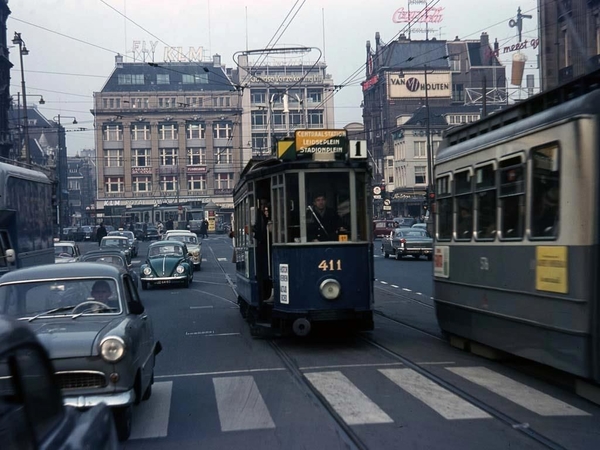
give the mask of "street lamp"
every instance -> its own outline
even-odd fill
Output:
[[[21,33],[15,32],[12,42],[19,46],[19,50],[21,71],[21,80],[23,97],[24,113],[24,123],[25,145],[25,163],[30,164],[29,133],[28,124],[27,109],[26,96],[27,98],[25,80],[24,76],[23,57],[29,54],[29,52],[24,42],[21,37]]]
[[[58,182],[58,193],[57,198],[59,215],[58,213],[59,229],[60,229],[62,223],[66,223],[67,215],[66,217],[65,205],[68,205],[68,193],[67,189],[68,177],[66,146],[64,140],[64,130],[61,124],[61,117],[65,118],[73,119],[72,123],[77,124],[78,122],[74,116],[62,116],[59,114],[52,119],[58,124],[58,158],[56,164],[56,170]]]

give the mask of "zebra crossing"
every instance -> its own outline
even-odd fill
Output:
[[[214,419],[222,433],[252,430],[271,430],[278,427],[277,417],[271,413],[256,379],[265,375],[257,372],[244,374],[215,374],[203,383],[211,384],[213,396],[208,401],[215,403],[214,409],[208,408],[210,414],[216,413],[218,419]],[[378,385],[388,382],[392,394],[401,392],[416,400],[418,404],[434,412],[443,420],[452,421],[463,420],[492,420],[491,415],[410,368],[389,366],[384,368],[373,367]],[[449,374],[500,397],[523,409],[525,413],[546,417],[575,416],[592,416],[588,412],[569,404],[550,395],[485,367],[443,367]],[[390,424],[395,422],[394,413],[377,404],[378,399],[371,398],[340,370],[324,370],[304,370],[305,377],[345,422],[348,426]],[[132,434],[130,440],[135,440],[168,437],[169,423],[173,408],[173,391],[177,389],[181,378],[164,376],[154,384],[152,397],[135,408]],[[190,398],[189,385],[185,385],[181,388],[185,398]],[[272,369],[280,373],[286,369]]]

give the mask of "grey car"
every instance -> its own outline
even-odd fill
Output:
[[[110,264],[79,262],[66,265],[42,265],[9,272],[2,277],[0,284],[0,312],[27,322],[47,350],[54,366],[65,404],[79,408],[88,408],[104,402],[112,408],[119,440],[126,440],[131,433],[133,405],[149,398],[152,392],[156,356],[161,350],[161,344],[155,339],[152,322],[146,313],[130,273]]]
[[[38,449],[56,449],[81,448],[84,442],[86,448],[113,450],[118,448],[116,433],[110,410],[106,405],[100,404],[83,411],[63,404],[61,391],[51,362],[45,349],[27,324],[4,315],[0,315],[0,440],[3,450]]]
[[[139,250],[139,241],[135,236],[134,232],[125,230],[119,230],[117,231],[112,231],[108,233],[108,236],[119,236],[126,237],[128,240],[129,247],[132,257],[137,257]]]
[[[391,232],[389,236],[383,239],[381,249],[386,259],[393,254],[397,260],[401,259],[405,256],[412,256],[418,259],[421,256],[425,256],[428,260],[432,260],[433,252],[433,240],[427,231],[416,228],[397,228]]]

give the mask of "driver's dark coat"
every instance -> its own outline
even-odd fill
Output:
[[[310,209],[307,214],[307,239],[310,241],[316,240],[321,241],[333,241],[337,240],[337,233],[342,225],[341,219],[333,209],[327,207],[321,215],[313,205],[311,213]]]

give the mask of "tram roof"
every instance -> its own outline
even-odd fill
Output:
[[[531,131],[538,127],[567,118],[583,114],[600,114],[600,69],[547,91],[536,95],[524,101],[483,118],[478,121],[450,129],[445,134],[444,144],[438,151],[436,157],[436,164],[475,151],[482,147],[507,138]]]

